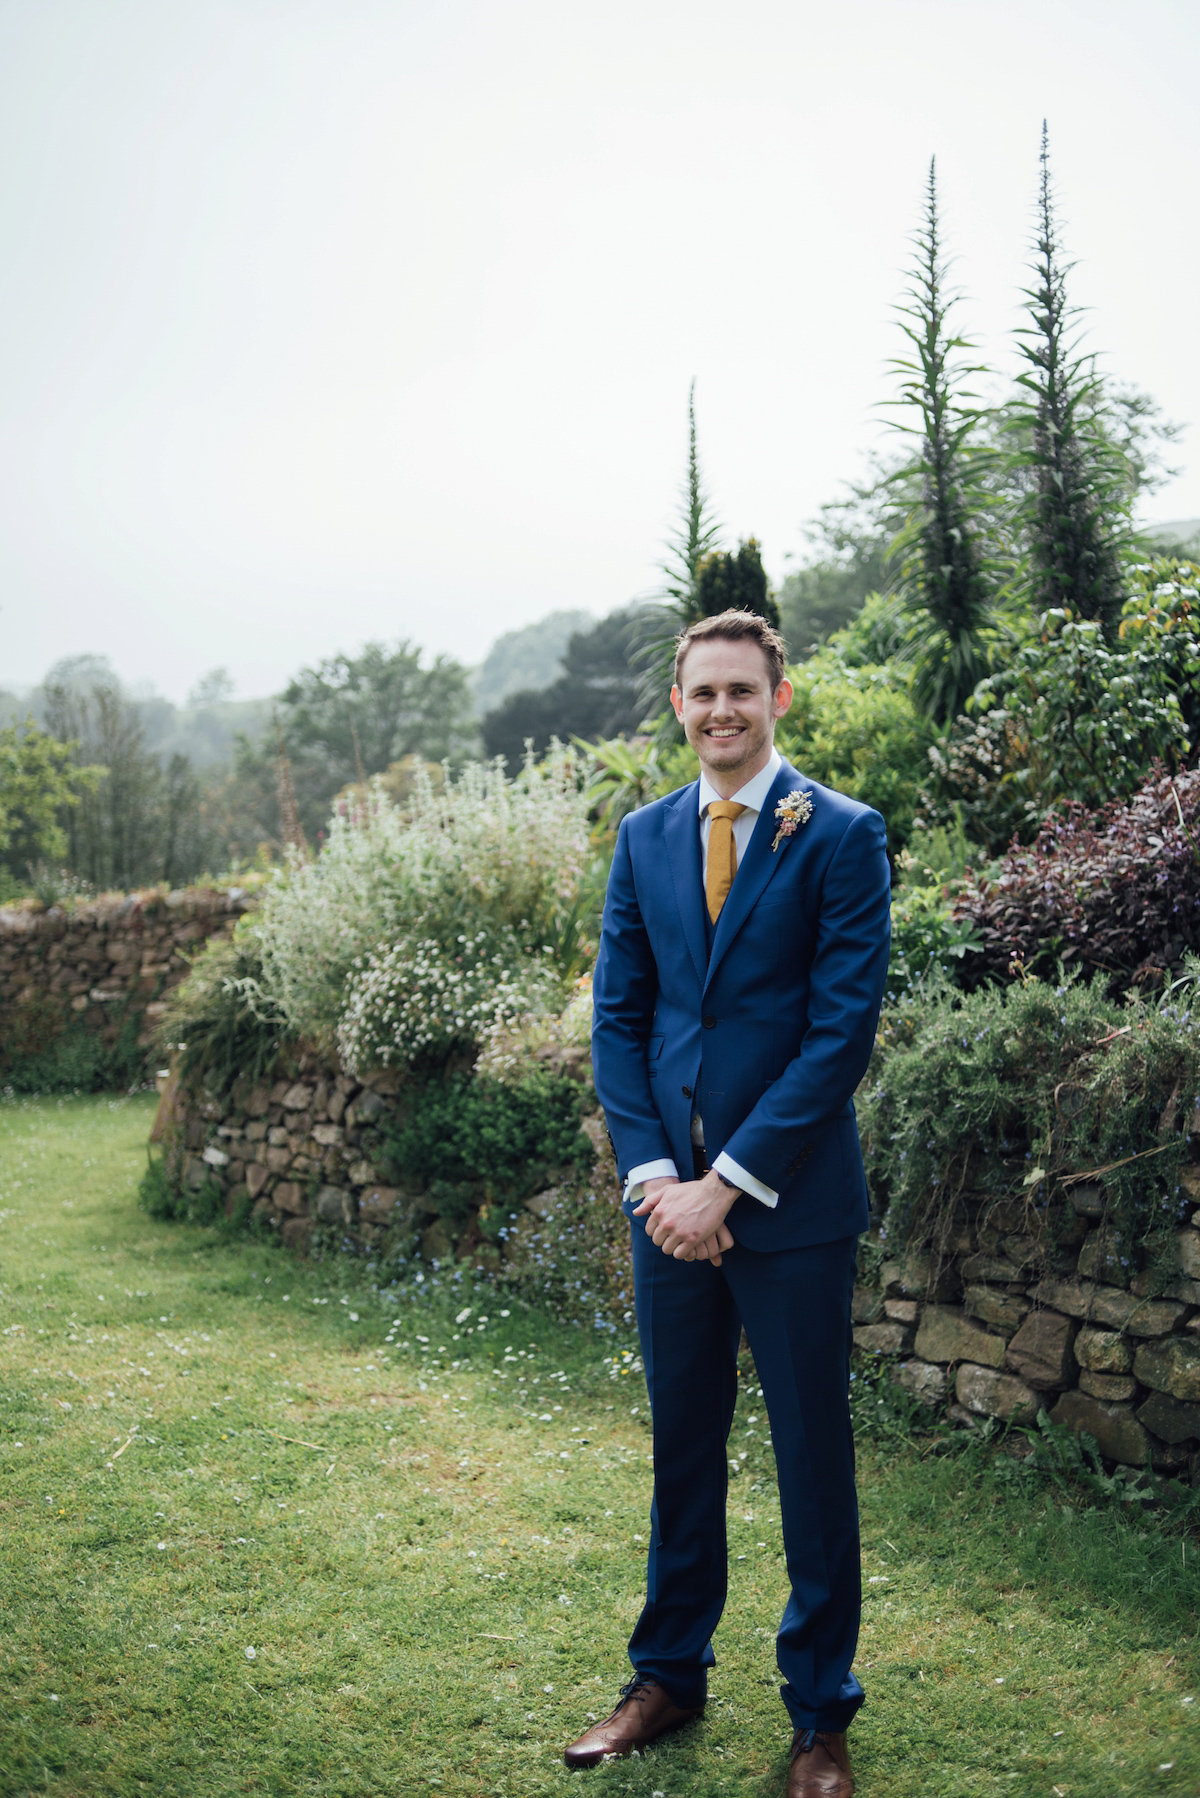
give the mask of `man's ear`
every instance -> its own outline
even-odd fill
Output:
[[[670,695],[670,701],[679,722],[683,724],[683,697],[679,686],[673,684]]]
[[[779,718],[785,715],[792,705],[794,696],[794,689],[790,680],[783,678],[777,687],[773,698],[772,713],[773,718]]]

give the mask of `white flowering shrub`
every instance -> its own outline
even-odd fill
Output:
[[[338,1053],[347,1070],[360,1076],[377,1067],[406,1067],[432,1056],[444,1056],[463,1048],[474,1048],[491,1036],[514,1030],[530,1020],[550,1014],[561,999],[561,985],[549,951],[530,956],[510,932],[502,949],[495,934],[482,930],[472,937],[461,936],[449,950],[435,939],[409,940],[372,952],[352,974],[337,1029]]]
[[[547,999],[556,956],[575,928],[581,877],[590,853],[581,766],[575,752],[556,747],[539,764],[529,763],[515,779],[507,779],[502,763],[469,765],[458,778],[436,786],[422,769],[406,812],[396,807],[375,782],[365,806],[341,805],[320,855],[308,863],[295,858],[267,890],[255,929],[262,948],[262,992],[284,1013],[294,1034],[342,1048],[359,1065],[397,1064],[450,1039],[432,1032],[434,1019],[463,1018],[461,1040],[479,1042],[499,1019],[504,1028],[536,1014]],[[463,943],[478,944],[482,934],[489,948],[463,956]]]

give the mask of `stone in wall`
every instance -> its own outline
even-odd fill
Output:
[[[1142,1384],[1186,1403],[1200,1402],[1200,1342],[1177,1337],[1171,1339],[1142,1344],[1137,1350],[1134,1361],[1134,1375]]]
[[[1155,1392],[1136,1410],[1137,1419],[1156,1436],[1173,1445],[1200,1440],[1200,1405],[1182,1403],[1161,1392]]]
[[[913,1347],[914,1332],[912,1326],[898,1322],[886,1321],[854,1328],[853,1337],[855,1346],[864,1352],[879,1355],[889,1355],[905,1353]]]
[[[1063,1315],[1049,1310],[1035,1310],[1029,1314],[1008,1346],[1004,1364],[1037,1391],[1058,1391],[1074,1382],[1075,1362],[1072,1345],[1078,1328],[1074,1321]]]
[[[1089,1396],[1105,1402],[1124,1401],[1135,1397],[1138,1391],[1137,1381],[1130,1375],[1095,1373],[1085,1370],[1079,1373],[1078,1388]]]
[[[1007,1422],[1024,1425],[1035,1421],[1039,1404],[1038,1396],[1019,1379],[988,1366],[963,1363],[957,1370],[955,1381],[955,1397],[965,1410],[977,1416],[995,1417]]]
[[[1113,1374],[1127,1374],[1133,1366],[1133,1346],[1127,1338],[1120,1334],[1086,1326],[1080,1330],[1074,1344],[1074,1353],[1081,1367],[1098,1373]]]
[[[931,1405],[944,1403],[947,1391],[947,1372],[944,1367],[913,1358],[903,1362],[897,1370],[895,1376],[897,1383],[923,1403]]]
[[[998,1368],[1003,1364],[1006,1344],[1003,1337],[985,1332],[968,1320],[963,1311],[955,1308],[930,1305],[924,1309],[915,1342],[915,1353],[920,1359],[931,1362],[947,1363],[963,1360]]]
[[[1149,1434],[1135,1416],[1131,1404],[1105,1403],[1075,1389],[1063,1394],[1049,1414],[1052,1422],[1078,1433],[1087,1432],[1093,1436],[1101,1453],[1110,1459],[1128,1465],[1145,1465],[1150,1456],[1152,1444]]]
[[[1086,1282],[1074,1282],[1050,1279],[1041,1281],[1031,1295],[1039,1303],[1074,1317],[1112,1327],[1140,1337],[1153,1337],[1168,1334],[1183,1317],[1185,1306],[1175,1302],[1150,1300],[1113,1288]]]
[[[968,1285],[964,1295],[964,1310],[969,1315],[1005,1334],[1013,1334],[1018,1330],[1030,1309],[1030,1303],[1023,1294],[1012,1294],[989,1285]]]

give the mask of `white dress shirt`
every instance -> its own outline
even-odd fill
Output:
[[[782,762],[779,752],[773,749],[769,763],[729,799],[747,808],[732,823],[739,870],[762,808]],[[714,1170],[770,1208],[777,1206],[778,1193],[757,1179],[722,1151],[711,1165]],[[627,1176],[624,1197],[636,1201],[642,1198],[644,1181],[656,1178],[679,1178],[674,1159],[664,1158],[632,1168]],[[701,837],[702,861],[702,880],[706,882],[709,837],[712,829],[707,806],[725,796],[718,793],[702,771],[698,791],[698,820]],[[704,1139],[702,1118],[697,1114],[692,1118],[691,1135],[693,1144],[703,1148]]]

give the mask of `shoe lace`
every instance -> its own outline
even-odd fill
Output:
[[[640,1692],[654,1686],[657,1682],[647,1676],[635,1673],[627,1683],[619,1689],[619,1699],[618,1710],[625,1703],[639,1696]]]
[[[797,1730],[793,1742],[790,1761],[794,1761],[802,1754],[811,1752],[815,1745],[818,1732],[811,1728],[806,1730]]]

